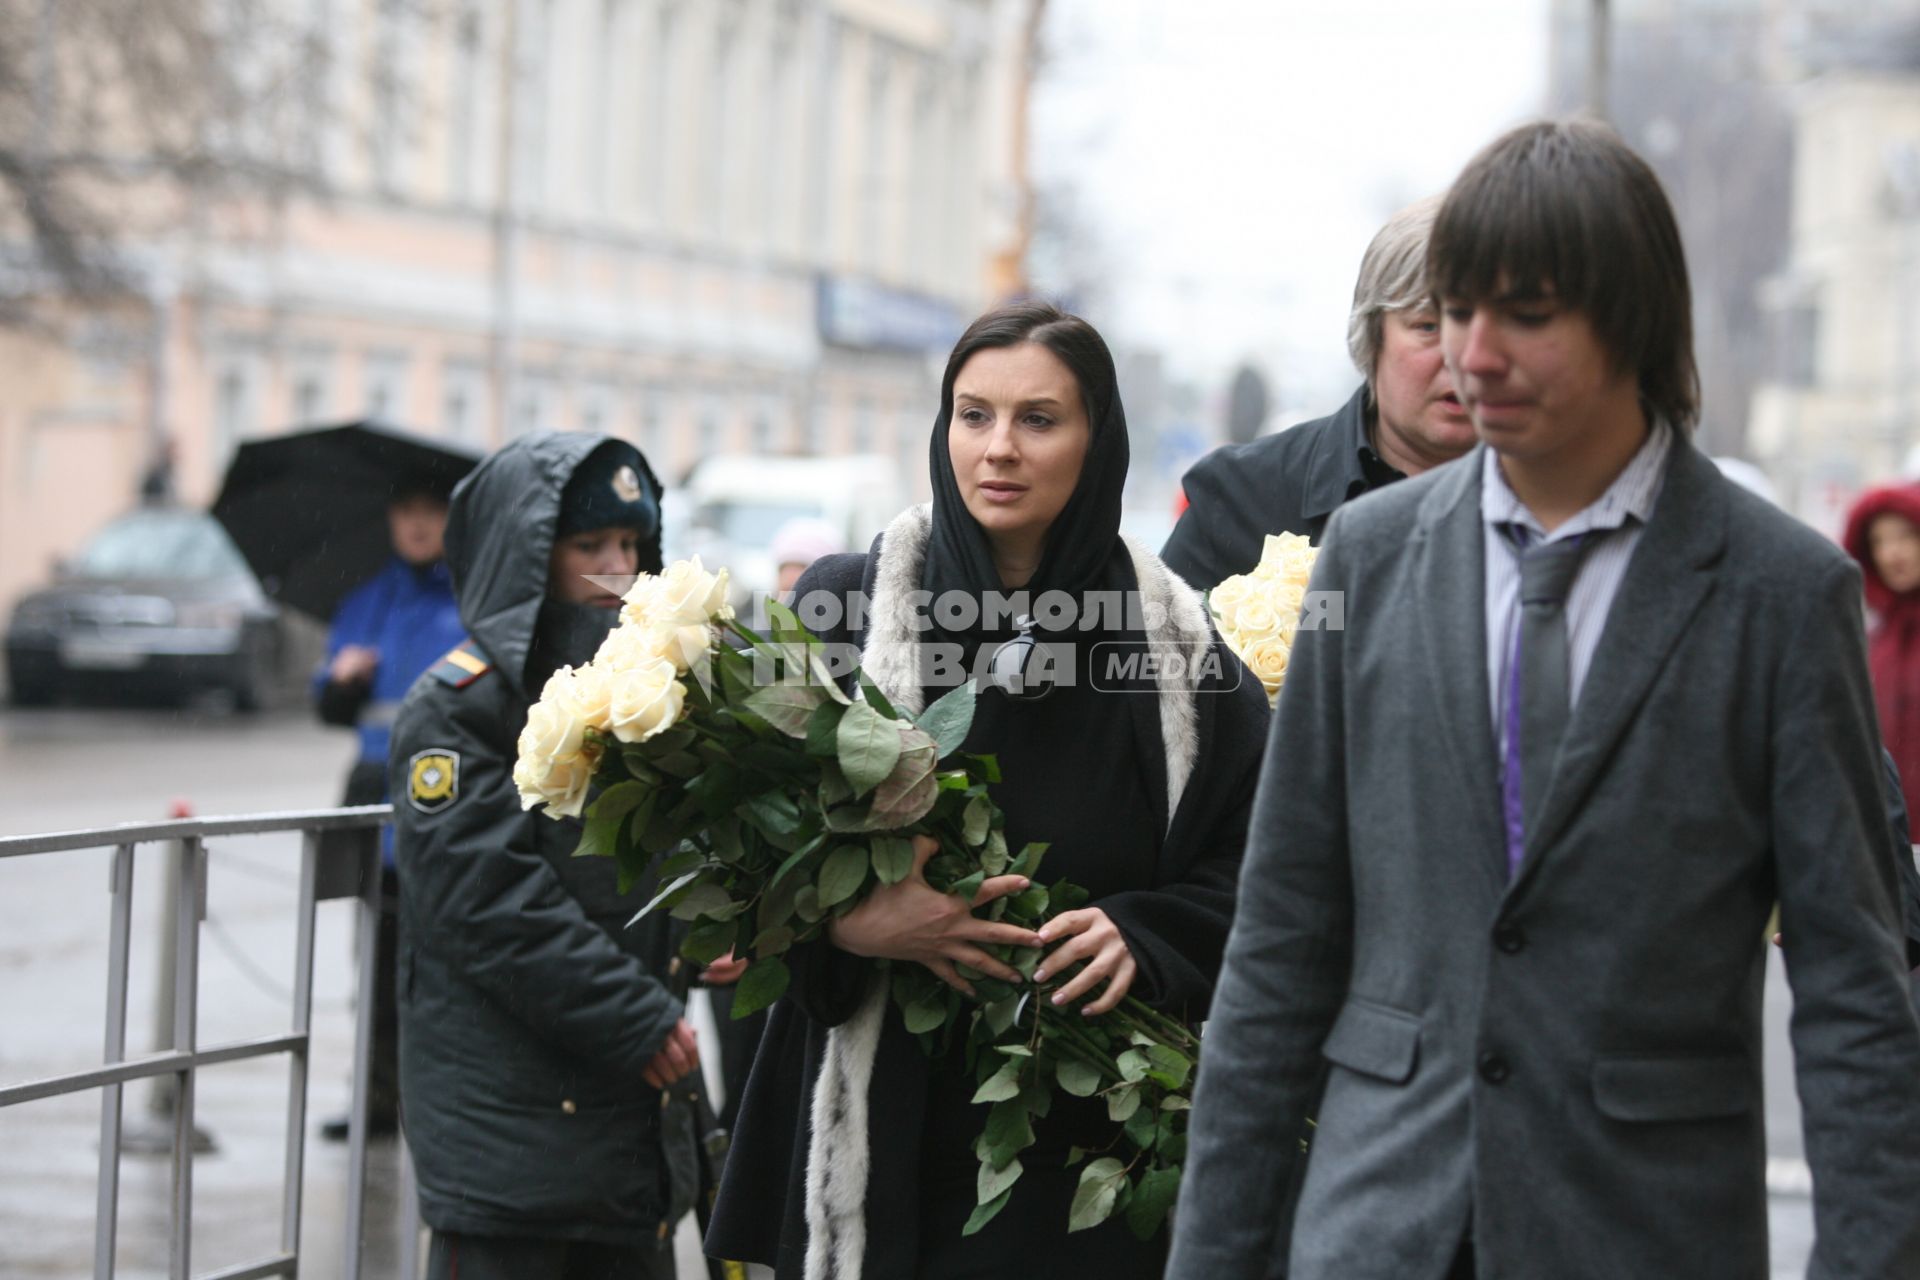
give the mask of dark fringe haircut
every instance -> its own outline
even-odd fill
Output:
[[[1636,371],[1644,408],[1689,431],[1699,418],[1699,382],[1693,349],[1690,288],[1683,247],[1670,204],[1653,170],[1609,127],[1587,120],[1537,122],[1516,128],[1489,144],[1468,164],[1443,201],[1429,244],[1428,273],[1437,299],[1477,304],[1500,298],[1549,296],[1586,314],[1619,367]]]

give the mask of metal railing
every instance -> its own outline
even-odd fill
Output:
[[[390,805],[375,806],[161,822],[0,839],[0,859],[113,848],[103,1063],[95,1068],[0,1087],[0,1108],[95,1089],[101,1090],[99,1162],[93,1275],[99,1280],[113,1277],[118,1226],[123,1089],[129,1082],[173,1076],[175,1084],[168,1268],[169,1280],[191,1280],[195,1086],[197,1073],[209,1066],[278,1054],[290,1056],[280,1252],[204,1274],[197,1280],[252,1280],[256,1277],[298,1276],[316,908],[321,900],[358,898],[358,987],[356,995],[343,1274],[346,1280],[359,1278],[364,1196],[375,946],[380,908],[379,829],[391,816]],[[199,936],[207,905],[207,839],[291,832],[302,833],[291,1030],[281,1034],[201,1047],[198,1042]],[[159,842],[178,842],[182,855],[174,863],[173,953],[171,1047],[142,1057],[126,1058],[128,964],[136,847]],[[323,832],[365,832],[337,850],[323,849]]]

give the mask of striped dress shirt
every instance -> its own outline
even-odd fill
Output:
[[[1576,706],[1614,598],[1660,492],[1673,439],[1670,425],[1655,419],[1646,441],[1599,499],[1548,534],[1503,478],[1494,449],[1484,450],[1481,495],[1485,559],[1487,651],[1492,723],[1503,761],[1506,755],[1506,719],[1509,668],[1519,625],[1520,552],[1523,547],[1585,535],[1593,542],[1578,567],[1566,604],[1571,699]],[[1522,531],[1516,541],[1512,526]]]

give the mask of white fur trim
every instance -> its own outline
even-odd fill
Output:
[[[808,1235],[805,1280],[861,1280],[866,1240],[864,1205],[870,1170],[869,1088],[886,1007],[887,984],[876,974],[862,1003],[851,1019],[829,1031],[825,1055],[812,1100],[810,1141],[806,1179],[806,1213]]]
[[[866,1235],[864,1207],[870,1171],[869,1094],[879,1037],[887,1009],[887,983],[876,974],[858,1011],[847,1022],[829,1030],[824,1058],[813,1096],[806,1182],[807,1250],[805,1280],[862,1280]],[[1198,750],[1198,710],[1188,674],[1198,671],[1213,634],[1199,595],[1142,546],[1126,538],[1141,593],[1141,611],[1150,651],[1160,659],[1159,711],[1166,753],[1169,822],[1191,777]],[[904,510],[886,529],[868,617],[861,667],[898,710],[915,715],[924,707],[913,607],[931,524],[930,505]]]

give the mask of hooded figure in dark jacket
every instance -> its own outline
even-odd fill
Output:
[[[919,872],[875,892],[817,942],[793,949],[790,994],[774,1007],[743,1101],[707,1246],[714,1256],[773,1264],[781,1280],[945,1280],[1085,1274],[1107,1280],[1159,1277],[1166,1237],[1140,1242],[1118,1217],[1069,1237],[1067,1223],[1079,1170],[1064,1168],[1071,1147],[1103,1148],[1119,1138],[1102,1100],[1055,1095],[1007,1207],[975,1236],[961,1235],[977,1199],[974,1143],[986,1115],[959,1052],[930,1060],[906,1029],[871,958],[924,966],[965,991],[964,965],[1002,979],[1021,977],[977,948],[988,941],[1045,948],[1035,980],[1068,975],[1057,997],[1096,1018],[1126,993],[1189,1022],[1204,1019],[1228,927],[1268,715],[1264,691],[1215,637],[1198,595],[1149,552],[1118,533],[1128,438],[1108,349],[1086,322],[1033,302],[992,311],[973,324],[950,357],[930,449],[934,502],[902,512],[867,554],[824,557],[795,586],[802,618],[821,612],[861,621],[821,629],[829,644],[858,646],[863,670],[899,709],[916,714],[968,672],[985,676],[965,750],[997,754],[1005,779],[990,790],[1005,813],[1008,846],[1050,841],[1040,879],[1069,879],[1092,892],[1085,908],[1058,914],[1037,935],[973,917],[963,899],[934,892]],[[1015,876],[988,879],[971,906],[1021,888]],[[1026,593],[1032,610],[989,608]],[[1139,607],[1098,610],[1101,595]]]
[[[671,1146],[690,1142],[660,1093],[698,1065],[681,1003],[666,986],[675,941],[663,916],[625,927],[652,892],[644,883],[622,896],[611,859],[574,859],[580,821],[525,811],[511,775],[528,709],[556,668],[587,662],[618,619],[618,579],[659,568],[659,485],[636,448],[602,435],[540,433],[518,439],[482,463],[455,491],[445,541],[467,640],[415,683],[396,720],[391,756],[400,896],[399,998],[405,1130],[417,1171],[422,1215],[435,1233],[429,1274],[466,1280],[672,1277],[671,1226],[677,1212]]]

